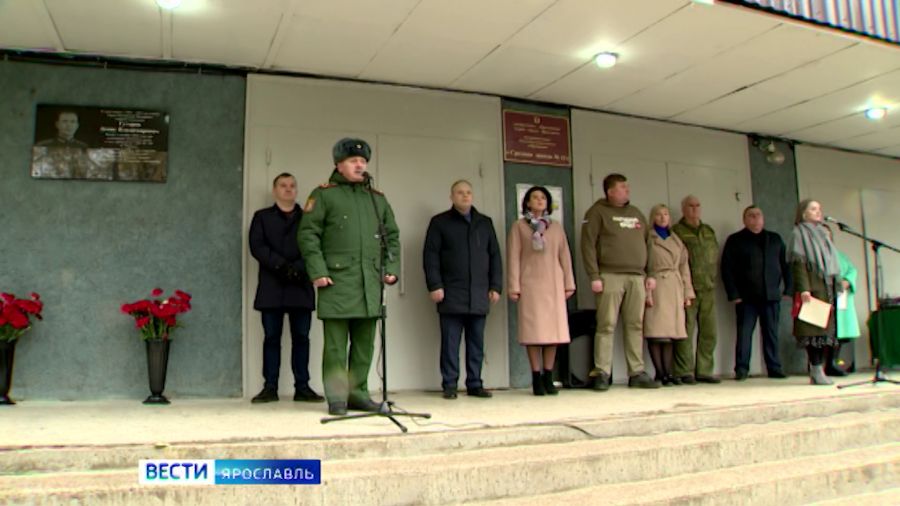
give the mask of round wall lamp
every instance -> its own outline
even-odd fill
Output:
[[[777,147],[774,140],[755,137],[753,137],[752,144],[765,154],[766,162],[773,165],[782,165],[785,161],[786,157]]]

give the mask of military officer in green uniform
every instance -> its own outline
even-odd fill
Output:
[[[380,315],[382,281],[390,285],[396,283],[399,269],[399,231],[391,208],[384,195],[370,187],[366,167],[371,155],[371,148],[364,140],[345,138],[335,144],[332,151],[335,168],[328,183],[315,189],[306,202],[304,218],[298,232],[298,244],[304,259],[309,277],[318,291],[317,315],[324,326],[323,381],[330,415],[346,414],[347,410],[378,411],[380,405],[371,400],[366,384],[373,355],[377,319]],[[387,247],[384,280],[380,279],[381,246],[380,223],[382,223]],[[348,363],[348,335],[349,339],[349,368]]]
[[[672,228],[688,249],[691,275],[696,298],[693,304],[686,308],[686,327],[688,338],[683,340],[677,340],[675,346],[675,376],[684,383],[692,384],[697,381],[705,383],[720,383],[719,379],[713,376],[714,366],[714,354],[717,342],[717,328],[715,304],[715,287],[718,270],[719,246],[713,229],[701,221],[701,205],[697,196],[689,195],[682,200],[682,219]],[[697,331],[696,364],[692,340],[695,328]]]

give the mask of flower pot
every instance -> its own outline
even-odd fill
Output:
[[[149,384],[151,395],[142,402],[145,404],[168,404],[171,402],[167,398],[162,395],[165,387],[166,375],[170,341],[159,339],[145,340],[147,355]]]
[[[0,340],[0,405],[12,405],[16,403],[10,399],[8,395],[12,385],[12,378],[16,340],[9,341],[5,340]]]

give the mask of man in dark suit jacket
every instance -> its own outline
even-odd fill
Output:
[[[264,403],[278,400],[278,383],[281,360],[281,339],[285,314],[288,315],[292,340],[291,364],[294,377],[295,401],[321,402],[325,399],[312,391],[308,384],[309,338],[312,311],[315,307],[315,294],[296,240],[298,228],[304,212],[296,202],[297,191],[295,178],[291,174],[283,173],[274,178],[273,185],[274,206],[256,211],[252,220],[249,237],[251,254],[259,263],[259,281],[253,308],[260,311],[265,335],[263,347],[263,374],[265,381],[263,390],[252,399],[252,403]]]
[[[765,363],[769,378],[784,378],[778,352],[778,327],[781,297],[792,294],[792,280],[791,271],[786,262],[785,244],[779,234],[764,229],[764,215],[759,207],[752,205],[744,209],[743,218],[745,228],[729,236],[725,244],[721,261],[722,280],[729,300],[735,303],[737,332],[736,348],[735,379],[741,381],[748,377],[753,332],[758,318],[761,323]]]
[[[468,396],[488,398],[492,395],[484,389],[481,376],[486,316],[492,304],[499,300],[502,287],[502,262],[498,243],[491,219],[477,211],[472,205],[472,186],[468,181],[460,180],[451,185],[452,208],[433,217],[429,225],[424,245],[423,262],[427,287],[439,313],[442,340],[440,362],[444,399],[456,399],[459,374],[459,350],[462,334],[465,329],[466,349],[466,384]]]

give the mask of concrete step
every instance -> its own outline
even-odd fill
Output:
[[[597,437],[575,441],[455,450],[419,456],[392,456],[322,461],[323,486],[187,487],[142,487],[137,484],[136,460],[126,469],[108,471],[23,474],[0,477],[0,503],[27,504],[67,504],[73,500],[114,504],[158,504],[164,502],[199,504],[245,503],[268,504],[439,504],[558,493],[593,486],[666,479],[689,474],[802,458],[831,462],[830,453],[845,451],[889,444],[888,462],[877,461],[864,469],[878,476],[889,473],[896,482],[897,436],[900,432],[900,410],[888,410],[881,412],[843,414],[778,422],[631,437]],[[276,454],[274,458],[316,458],[309,455]]]
[[[452,431],[369,437],[321,438],[214,441],[172,444],[45,447],[0,447],[0,475],[43,472],[84,471],[111,469],[133,469],[139,459],[233,459],[316,458],[326,461],[349,459],[435,455],[469,450],[583,441],[591,439],[649,435],[795,420],[808,417],[826,417],[847,413],[877,413],[900,408],[900,389],[892,391],[836,398],[830,397],[791,402],[781,402],[721,408],[700,408],[684,405],[675,412],[627,414],[596,419],[566,419],[535,425],[517,425],[487,429]]]
[[[856,506],[877,506],[900,505],[900,485],[896,485],[900,480],[895,479],[895,486],[881,491],[864,493],[832,499],[810,503],[809,506],[845,506],[849,504]]]
[[[614,506],[688,505],[695,506],[710,506],[744,504],[756,506],[788,506],[814,503],[824,505],[853,504],[854,506],[899,504],[900,491],[896,488],[900,474],[900,444],[892,444],[842,451],[824,456],[818,455],[689,474],[663,479],[595,486],[565,492],[474,503],[483,506],[520,506],[535,504],[592,504],[602,500],[603,504]]]

